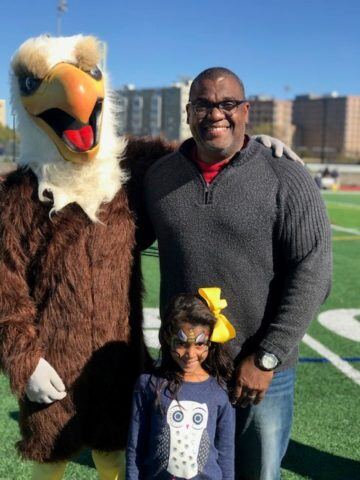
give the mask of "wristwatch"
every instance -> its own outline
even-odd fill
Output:
[[[259,350],[256,355],[255,360],[256,358],[256,366],[260,369],[266,371],[271,371],[275,369],[277,367],[279,363],[279,359],[274,354],[267,352],[263,350]]]

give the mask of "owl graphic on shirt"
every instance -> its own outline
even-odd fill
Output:
[[[193,401],[181,401],[173,400],[168,409],[166,419],[166,425],[159,440],[157,451],[157,455],[162,467],[166,469],[172,476],[188,479],[195,477],[198,473],[202,472],[207,460],[210,448],[210,444],[208,434],[206,429],[208,421],[208,408],[206,403],[200,403]]]

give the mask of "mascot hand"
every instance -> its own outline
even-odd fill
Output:
[[[274,156],[279,157],[283,155],[292,160],[303,165],[305,164],[292,149],[284,144],[281,140],[275,138],[267,135],[255,135],[250,138],[261,143],[268,148],[272,148],[273,152],[274,152]]]
[[[53,367],[44,359],[40,358],[38,365],[31,376],[26,386],[25,392],[30,401],[40,403],[44,403],[49,404],[54,402],[54,401],[63,399],[66,395],[65,387],[61,379]]]

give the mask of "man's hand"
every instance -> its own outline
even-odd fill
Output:
[[[44,359],[40,358],[37,366],[30,378],[26,386],[25,392],[30,401],[40,403],[50,404],[57,400],[63,399],[66,395],[65,387],[61,379],[53,367]]]
[[[268,148],[272,148],[274,156],[280,157],[284,155],[291,160],[304,165],[304,163],[292,149],[286,145],[280,140],[270,136],[266,135],[253,135],[251,138],[261,143]]]
[[[260,403],[269,387],[273,377],[273,371],[264,371],[259,369],[255,364],[255,354],[249,355],[251,356],[246,357],[240,362],[235,371],[234,399],[241,407],[245,408],[251,403],[256,405]]]

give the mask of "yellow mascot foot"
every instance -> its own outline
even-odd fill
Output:
[[[125,452],[120,450],[111,452],[102,452],[93,450],[92,453],[93,460],[99,475],[99,480],[125,480]]]
[[[31,480],[61,480],[63,477],[66,468],[67,462],[58,462],[54,463],[44,463],[46,464],[35,463],[33,467]]]

